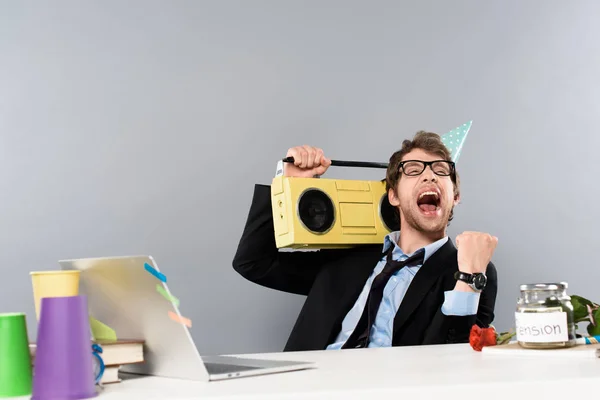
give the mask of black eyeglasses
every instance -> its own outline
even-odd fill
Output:
[[[417,176],[423,173],[426,167],[429,166],[434,173],[439,176],[448,176],[452,175],[455,171],[455,163],[451,161],[443,160],[428,161],[412,160],[407,160],[400,163],[399,167],[403,172],[406,176]]]

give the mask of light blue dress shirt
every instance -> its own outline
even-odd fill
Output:
[[[372,328],[368,347],[390,347],[392,343],[393,329],[393,324],[395,316],[412,280],[422,266],[405,267],[395,273],[390,279],[384,288],[383,297]],[[343,321],[340,333],[326,349],[340,349],[354,330],[364,310],[373,280],[383,269],[386,263],[386,255],[384,255],[373,270],[356,302]],[[441,309],[445,315],[473,315],[477,313],[480,293],[453,291],[445,291],[445,300]],[[393,244],[392,258],[397,261],[403,261],[413,254],[405,255],[397,244],[400,232],[396,231],[387,235],[384,240],[383,253],[386,253]],[[447,236],[416,251],[424,251],[424,262],[448,241],[448,236]]]

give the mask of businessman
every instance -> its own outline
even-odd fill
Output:
[[[497,289],[497,273],[491,259],[498,242],[497,238],[487,233],[469,231],[458,235],[454,242],[447,236],[447,227],[460,198],[460,180],[449,152],[437,134],[420,131],[410,140],[403,141],[402,147],[391,156],[386,174],[386,187],[390,203],[399,210],[400,230],[387,235],[382,244],[357,246],[349,249],[326,249],[315,251],[278,251],[275,243],[269,186],[257,184],[245,226],[233,262],[234,269],[248,280],[268,288],[307,296],[284,350],[293,351],[456,343],[467,343],[473,323],[486,328],[493,320]],[[331,163],[320,148],[300,146],[289,149],[287,155],[294,157],[294,163],[283,164],[282,173],[287,176],[311,177],[324,175]]]

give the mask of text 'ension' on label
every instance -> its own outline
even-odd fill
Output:
[[[515,312],[516,337],[518,342],[543,343],[568,341],[568,333],[567,314],[564,312],[539,312],[525,313]]]

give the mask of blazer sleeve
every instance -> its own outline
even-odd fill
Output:
[[[242,276],[250,281],[268,288],[301,295],[308,295],[316,276],[323,264],[323,254],[322,250],[312,251],[279,251],[276,246],[271,204],[270,186],[257,184],[255,186],[252,200],[246,223],[233,260],[233,268]]]
[[[495,265],[490,262],[486,270],[487,282],[486,287],[481,293],[479,301],[478,310],[476,315],[459,316],[448,316],[443,313],[440,308],[437,312],[427,332],[424,340],[424,344],[444,343],[468,343],[471,329],[474,323],[483,328],[488,328],[494,319],[494,314],[497,292],[497,271]]]

